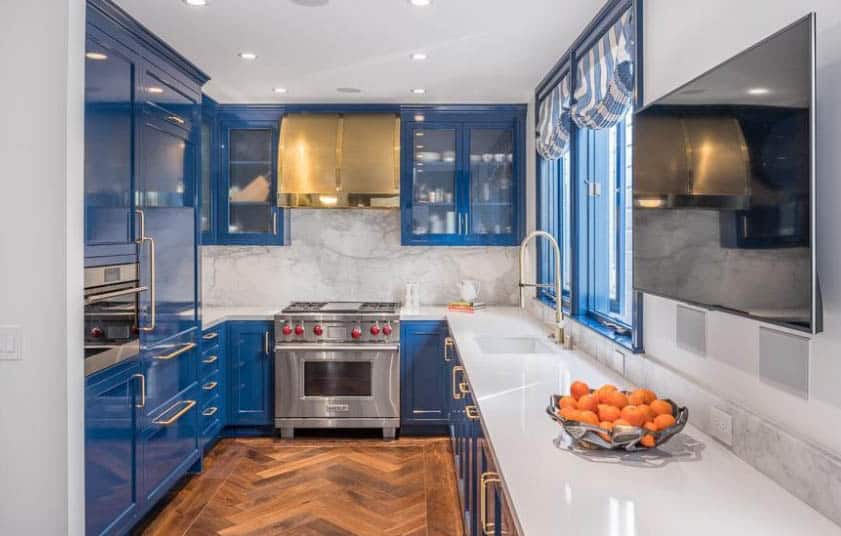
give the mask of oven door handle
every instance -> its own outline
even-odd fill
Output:
[[[275,347],[276,351],[310,351],[314,352],[335,351],[399,351],[399,345],[385,344],[282,344]]]

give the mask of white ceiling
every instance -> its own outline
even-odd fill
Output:
[[[208,0],[207,7],[189,7],[180,0],[118,0],[119,5],[212,77],[204,91],[221,103],[242,102],[383,102],[417,103],[526,102],[533,94],[535,86],[600,8],[604,0],[436,0],[429,7],[416,8],[406,0],[331,0],[321,7],[304,7],[314,0]],[[256,52],[259,58],[248,63],[237,56],[240,51]],[[409,55],[418,50],[429,54],[426,62],[411,61]],[[338,94],[338,87],[355,87],[364,90],[359,94]],[[289,89],[286,95],[275,95],[271,89],[280,86]],[[411,94],[409,90],[420,87],[428,91],[422,97]]]

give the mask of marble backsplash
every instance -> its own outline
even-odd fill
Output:
[[[332,210],[292,209],[291,214],[291,245],[282,247],[244,246],[202,246],[202,299],[205,306],[283,306],[295,300],[319,301],[334,300],[402,301],[405,282],[419,282],[422,304],[442,304],[458,298],[457,283],[463,279],[475,279],[481,283],[480,299],[490,304],[513,304],[517,302],[518,247],[401,247],[400,211],[395,210]]]

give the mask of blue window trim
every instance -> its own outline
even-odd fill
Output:
[[[563,310],[576,321],[635,353],[643,353],[642,292],[633,292],[631,335],[618,335],[614,329],[606,325],[605,321],[616,324],[615,320],[602,317],[587,310],[586,290],[589,266],[581,266],[583,259],[579,259],[580,246],[589,244],[587,226],[578,225],[582,216],[587,217],[587,206],[582,203],[579,164],[587,166],[589,162],[579,162],[577,129],[573,124],[569,146],[570,169],[573,176],[570,182],[571,210],[571,245],[572,257],[570,278],[572,289],[570,294],[562,297]],[[575,87],[575,65],[578,51],[587,51],[628,9],[633,10],[636,29],[635,60],[635,108],[640,109],[644,105],[643,78],[644,69],[643,42],[643,0],[609,0],[538,85],[535,91],[535,103],[539,103],[565,75],[570,74],[571,87]],[[538,156],[535,162],[536,190],[535,205],[538,216],[543,202],[542,173],[543,160]],[[548,249],[538,245],[538,279],[541,283],[546,277],[547,262],[545,267],[541,255],[548,253]],[[555,301],[550,293],[538,290],[537,299],[548,306],[555,308]],[[560,215],[561,201],[560,196],[556,196],[557,210]],[[619,255],[618,260],[624,269],[624,255]],[[620,247],[624,248],[625,238],[623,232]],[[624,165],[624,153],[617,165]],[[535,113],[535,128],[540,118]],[[623,199],[624,193],[615,201]],[[562,230],[560,222],[557,229]],[[620,138],[624,140],[624,133]]]

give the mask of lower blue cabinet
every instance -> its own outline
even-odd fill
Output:
[[[444,347],[448,337],[447,323],[442,321],[402,321],[401,328],[401,427],[449,425],[450,402],[449,383],[452,349]]]
[[[222,430],[226,423],[227,363],[227,324],[223,323],[203,331],[201,339],[201,355],[199,363],[200,405],[199,447],[205,451],[220,435]]]
[[[228,424],[235,426],[263,426],[272,424],[273,420],[273,338],[273,323],[269,321],[230,321],[228,325],[228,380]]]
[[[85,399],[85,468],[86,490],[86,534],[90,536],[105,534],[114,534],[126,531],[133,521],[138,509],[138,494],[139,488],[135,468],[138,409],[141,385],[139,362],[135,360],[91,376],[86,380]]]

